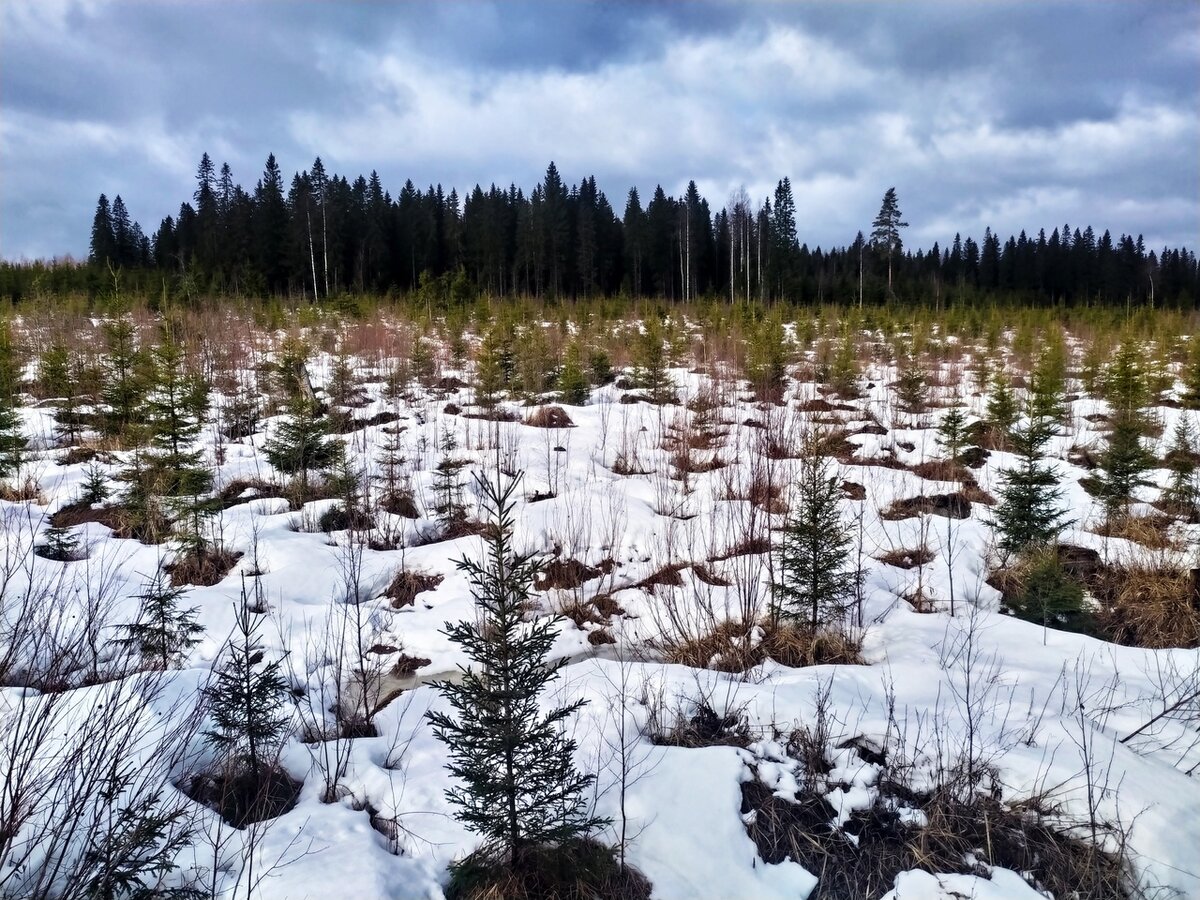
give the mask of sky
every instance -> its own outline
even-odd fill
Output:
[[[1200,246],[1200,4],[1193,2],[790,3],[786,4],[495,2],[432,3],[202,2],[107,0],[3,0],[0,4],[0,258],[84,257],[98,194],[120,195],[148,233],[192,195],[200,154],[231,163],[236,180],[251,189],[272,151],[289,179],[320,155],[327,170],[353,177],[376,169],[394,196],[405,180],[460,189],[514,182],[529,191],[553,159],[568,184],[593,174],[619,214],[629,187],[679,194],[693,178],[716,211],[741,185],[759,203],[785,175],[792,181],[800,239],[812,246],[845,245],[868,228],[888,187],[895,186],[907,222],[906,246],[925,246],[993,228],[1003,236],[1068,224],[1144,235],[1149,246]]]

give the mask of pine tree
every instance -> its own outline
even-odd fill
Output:
[[[184,588],[171,586],[159,570],[137,596],[140,607],[137,621],[123,626],[126,635],[120,642],[135,649],[146,663],[165,670],[186,655],[187,651],[199,641],[205,629],[196,621],[198,608],[180,609],[179,602],[186,593]]]
[[[89,256],[89,262],[102,266],[116,260],[116,250],[113,231],[113,226],[109,202],[105,194],[100,194],[92,225]]]
[[[91,507],[104,502],[109,496],[111,492],[108,486],[108,480],[102,468],[97,463],[91,463],[84,471],[83,475],[82,488],[78,502],[83,506]]]
[[[783,531],[776,568],[777,580],[773,586],[772,619],[805,623],[813,630],[842,617],[855,592],[858,582],[858,573],[846,569],[850,557],[851,533],[841,514],[839,503],[842,493],[836,478],[832,476],[828,461],[820,455],[820,437],[815,432],[806,438],[795,484],[791,512]]]
[[[513,513],[519,477],[504,485],[498,472],[494,482],[475,476],[493,523],[487,538],[487,558],[482,564],[464,557],[457,565],[468,577],[479,615],[445,627],[443,633],[463,648],[473,664],[458,683],[445,681],[435,684],[454,712],[430,711],[426,716],[451,756],[446,769],[462,784],[446,791],[457,818],[485,839],[485,852],[491,860],[514,871],[521,869],[524,851],[581,838],[606,822],[588,815],[584,794],[595,776],[579,774],[574,765],[575,742],[566,735],[566,724],[586,702],[582,700],[542,713],[538,699],[557,678],[560,666],[548,664],[547,655],[558,633],[555,619],[543,618],[527,623],[524,615],[538,565],[531,556],[518,554],[512,545]]]
[[[251,775],[259,779],[267,774],[272,755],[286,734],[288,719],[284,707],[287,685],[282,675],[280,660],[265,662],[265,652],[258,635],[258,622],[251,611],[243,579],[241,598],[236,608],[234,629],[224,649],[224,659],[213,680],[203,691],[214,727],[204,732],[206,740],[229,759],[246,765]]]
[[[1002,471],[999,502],[995,510],[993,525],[1000,535],[999,547],[1007,554],[1018,554],[1053,543],[1069,522],[1061,505],[1062,492],[1057,474],[1044,463],[1042,457],[1047,444],[1054,433],[1054,425],[1045,419],[1027,418],[1023,423],[1014,427],[1009,434],[1012,451],[1020,458],[1016,467]]]
[[[899,229],[908,226],[902,219],[895,188],[891,187],[885,193],[880,210],[872,224],[871,243],[876,250],[885,253],[888,270],[888,293],[893,294],[893,276],[892,261],[895,254],[900,250],[902,245]]]

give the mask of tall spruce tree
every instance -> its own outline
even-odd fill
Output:
[[[606,822],[588,814],[584,793],[595,779],[578,771],[573,760],[577,744],[566,733],[567,722],[587,701],[581,700],[543,712],[538,700],[558,676],[559,665],[550,664],[546,658],[558,632],[555,619],[545,617],[526,623],[526,607],[539,566],[532,556],[515,551],[512,535],[519,476],[504,484],[498,471],[493,482],[477,474],[476,480],[491,519],[485,562],[462,558],[456,566],[468,577],[478,614],[470,620],[447,624],[443,633],[464,649],[473,666],[461,669],[461,682],[443,681],[435,684],[454,712],[430,711],[427,715],[436,736],[446,745],[450,759],[446,768],[461,783],[446,792],[458,819],[484,838],[487,857],[515,871],[522,868],[524,851],[581,838]]]

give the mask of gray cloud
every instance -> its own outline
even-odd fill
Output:
[[[352,176],[376,168],[394,192],[405,178],[467,189],[477,181],[532,185],[553,157],[569,181],[594,173],[619,210],[627,186],[678,192],[692,177],[717,207],[740,184],[760,200],[784,174],[794,181],[801,237],[811,245],[843,244],[869,223],[884,189],[895,184],[910,224],[909,244],[927,245],[991,226],[1004,234],[1067,222],[1145,234],[1150,245],[1200,243],[1200,8],[1192,4],[806,4],[784,5],[485,3],[342,4],[226,3],[157,4],[108,0],[13,0],[0,6],[0,253],[7,257],[83,254],[97,194],[120,195],[148,231],[190,195],[200,153],[230,162],[239,181],[252,186],[268,152],[276,152],[288,177],[320,154],[329,168]]]

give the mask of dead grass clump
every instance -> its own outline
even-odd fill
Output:
[[[711,456],[703,455],[697,455],[688,451],[681,451],[672,455],[671,464],[678,472],[690,474],[703,474],[724,468],[727,464],[719,455],[715,454]]]
[[[678,716],[670,728],[652,733],[652,740],[656,745],[682,747],[691,749],[715,746],[732,746],[746,748],[751,740],[748,725],[744,716],[736,711],[722,715],[718,713],[706,702],[701,702],[692,716]]]
[[[602,594],[592,598],[590,602],[593,607],[606,619],[610,619],[611,617],[625,614],[625,609],[608,594]]]
[[[731,585],[730,581],[718,575],[704,565],[697,564],[692,566],[692,570],[698,580],[706,585],[720,587],[727,587]]]
[[[539,407],[525,419],[525,424],[534,427],[553,429],[571,428],[575,426],[568,414],[562,407],[555,405]]]
[[[862,665],[866,662],[861,655],[861,640],[841,630],[826,628],[816,630],[787,623],[765,627],[760,646],[762,655],[788,667],[799,668],[816,665]]]
[[[915,549],[900,548],[892,550],[875,558],[882,563],[903,569],[910,569],[928,564],[935,559],[935,554],[926,545]]]
[[[616,639],[608,628],[600,628],[588,632],[588,643],[593,646],[610,645],[616,643]]]
[[[842,481],[841,488],[844,496],[848,499],[858,501],[862,501],[866,499],[866,487],[859,483],[848,481]]]
[[[394,577],[384,594],[391,602],[392,607],[397,609],[414,605],[416,596],[420,593],[435,590],[444,579],[444,575],[419,573],[407,570],[400,570]]]
[[[580,838],[557,845],[542,845],[523,848],[514,867],[507,858],[502,860],[486,847],[451,865],[451,881],[445,892],[446,900],[546,900],[552,898],[609,898],[613,900],[650,900],[652,884],[632,866],[621,865],[614,850],[590,838]]]
[[[256,499],[272,496],[279,496],[281,487],[263,479],[254,478],[252,479],[236,479],[228,483],[216,496],[214,505],[221,510],[227,509],[250,502]]]
[[[1155,550],[1172,549],[1179,549],[1179,539],[1170,532],[1175,520],[1172,516],[1151,514],[1143,516],[1122,516],[1107,527],[1103,527],[1097,532],[1110,537],[1123,538]]]
[[[187,585],[210,586],[218,584],[232,569],[244,554],[219,547],[208,547],[200,550],[183,554],[162,568],[170,575],[171,586],[176,587]]]
[[[50,525],[57,528],[68,528],[91,522],[102,524],[114,531],[118,531],[122,528],[123,518],[123,509],[119,506],[106,506],[94,508],[87,504],[75,503],[63,506],[49,517]]]
[[[741,491],[730,487],[726,492],[726,499],[748,501],[760,509],[773,514],[782,514],[787,512],[788,507],[782,499],[783,485],[775,483],[765,473],[756,473],[747,488]]]
[[[1162,562],[1104,567],[1092,578],[1090,586],[1102,605],[1097,615],[1098,623],[1108,637],[1117,643],[1153,649],[1170,648],[1191,648],[1200,645],[1200,601],[1194,576],[1190,572]]]
[[[647,590],[653,593],[654,587],[659,586],[680,587],[684,584],[680,572],[688,566],[679,563],[666,566],[658,570],[639,582],[636,586]]]
[[[391,669],[391,675],[398,677],[405,677],[414,675],[419,669],[431,665],[431,660],[427,658],[416,657],[401,653],[394,664]]]
[[[615,474],[623,476],[644,475],[650,474],[649,470],[644,468],[635,458],[632,458],[623,453],[619,453],[612,464],[611,469]]]
[[[759,555],[771,551],[771,543],[768,537],[748,537],[716,555],[709,557],[708,562],[719,562],[746,555]]]
[[[948,482],[960,482],[968,480],[972,480],[970,474],[962,464],[949,460],[929,460],[910,467],[911,471],[923,479]]]
[[[970,499],[962,492],[955,493],[922,496],[894,501],[889,507],[880,513],[880,517],[887,520],[898,520],[915,517],[922,514],[933,515],[964,520],[969,517],[971,510]]]
[[[599,577],[605,571],[603,567],[591,567],[575,559],[565,559],[557,558],[544,565],[535,579],[534,586],[536,590],[543,591],[554,589],[575,589],[588,581]],[[611,570],[611,561],[607,567]]]
[[[818,876],[818,883],[808,900],[875,900],[891,891],[899,873],[915,869],[935,873],[959,873],[987,878],[991,866],[1019,872],[1034,889],[1050,896],[1094,900],[1123,900],[1131,897],[1129,869],[1121,857],[1063,829],[1061,811],[1033,800],[1009,806],[981,793],[964,802],[948,789],[919,793],[886,778],[869,808],[854,811],[842,828],[836,827],[833,811],[816,786],[806,786],[793,798],[781,796],[757,778],[741,784],[743,819],[763,861],[776,864],[790,858]]]
[[[411,492],[396,491],[387,494],[380,499],[379,504],[380,509],[390,514],[409,519],[419,519],[422,515]]]
[[[669,640],[661,648],[665,661],[704,669],[732,673],[744,672],[762,662],[763,653],[751,634],[752,628],[743,623],[727,620],[719,623],[706,633],[691,637]]]

